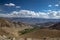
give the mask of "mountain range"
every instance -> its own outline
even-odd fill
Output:
[[[6,18],[13,21],[17,21],[22,22],[33,24],[34,23],[40,23],[51,22],[60,22],[60,19],[50,19],[38,18]]]
[[[60,34],[60,22],[59,21],[57,22],[57,18],[56,21],[53,18],[51,22],[49,21],[49,19],[48,20],[46,19],[46,21],[49,21],[49,22],[43,22],[45,19],[44,20],[43,19],[41,23],[39,18],[39,23],[38,22],[36,23],[36,22],[33,22],[33,20],[35,20],[35,19],[32,20],[32,19],[30,20],[30,18],[28,18],[28,19],[26,18],[26,20],[25,20],[25,18],[22,20],[22,18],[0,18],[0,35],[4,35],[7,36],[9,39],[10,37],[21,38],[22,37],[22,38],[44,38],[44,37],[60,37],[59,33]],[[30,21],[33,23],[31,24]],[[36,21],[38,20],[37,18]],[[28,22],[26,23],[26,21]],[[18,19],[19,19],[19,22]],[[29,20],[28,19],[29,19]],[[51,20],[51,19],[50,20]],[[23,20],[24,20],[24,21]],[[28,20],[28,21],[27,20]],[[29,21],[30,20],[30,21]],[[54,20],[54,21],[53,20]],[[25,21],[25,22],[24,21]],[[29,23],[30,23],[30,24]]]

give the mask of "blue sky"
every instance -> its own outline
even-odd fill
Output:
[[[56,17],[60,18],[60,0],[0,0],[0,17],[3,16],[1,17],[6,17],[10,16],[11,17],[33,17],[42,18],[40,17],[45,18],[58,18]],[[4,15],[5,15],[6,16],[4,16]],[[8,15],[8,16],[7,16],[7,15]]]
[[[11,11],[24,9],[25,10],[29,10],[38,11],[51,10],[59,10],[60,9],[60,5],[59,7],[54,6],[54,5],[59,3],[59,0],[0,0],[0,7],[1,5],[0,9],[1,8],[6,11]],[[16,5],[17,6],[21,6],[21,8],[19,9],[13,8],[15,7],[10,7],[10,8],[5,6],[4,4],[10,4],[8,3],[12,3]],[[48,7],[48,5],[53,5],[53,7]],[[2,6],[3,6],[3,7],[2,8]]]

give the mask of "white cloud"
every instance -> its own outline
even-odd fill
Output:
[[[0,12],[0,17],[27,17],[38,18],[42,18],[55,19],[60,19],[60,11],[51,11],[53,10],[46,12],[36,12],[28,10],[21,10],[19,11],[14,11],[9,14],[8,13],[6,14],[1,14]]]
[[[48,5],[48,7],[54,7],[52,6],[58,7],[59,5],[60,4],[57,4],[53,5]]]
[[[55,4],[56,7],[60,6],[58,5],[60,4]]]
[[[52,7],[52,5],[48,5],[48,7]]]
[[[17,5],[13,3],[9,3],[7,4],[3,4],[6,6],[10,7],[21,8],[21,6],[17,6]]]
[[[21,6],[16,6],[16,8],[21,8]]]
[[[38,18],[47,18],[48,16],[48,15],[42,12],[38,12],[38,13],[33,11],[25,10],[19,10],[21,11],[16,12],[18,11],[14,11],[9,14],[1,14],[0,17],[27,17]]]
[[[53,10],[48,10],[49,12]]]
[[[3,4],[6,6],[11,6],[9,7],[14,6],[16,5],[12,3],[11,3],[7,4]]]

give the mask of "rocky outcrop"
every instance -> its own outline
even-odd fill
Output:
[[[9,20],[1,18],[0,19],[0,27],[31,27],[29,28],[33,27],[29,25],[28,24],[20,22],[13,22]]]
[[[33,27],[27,24],[20,22],[14,22],[6,19],[0,18],[0,35],[6,35],[8,37],[19,37],[19,35],[18,31],[22,31],[21,30],[33,28]]]
[[[60,30],[60,23],[57,23],[49,27],[51,29],[55,29]]]

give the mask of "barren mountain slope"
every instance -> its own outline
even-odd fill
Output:
[[[22,35],[21,37],[26,38],[40,38],[51,37],[60,37],[60,30],[56,30],[44,29],[39,29],[39,30],[32,32]]]

